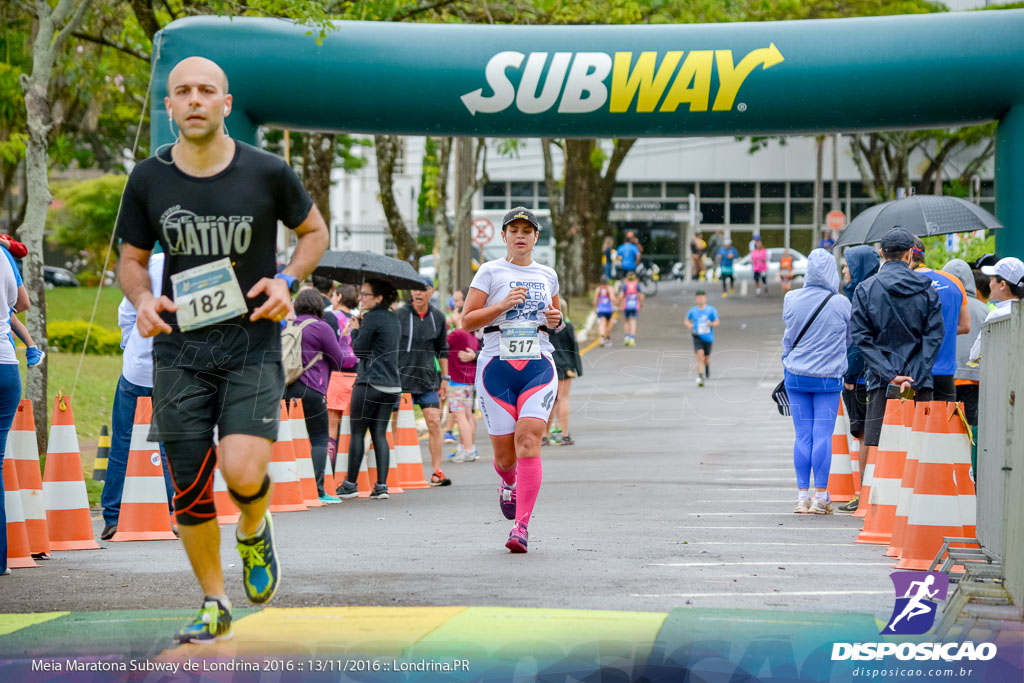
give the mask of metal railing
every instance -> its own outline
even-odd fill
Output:
[[[982,354],[980,387],[977,492],[977,535],[983,546],[1003,558],[1006,587],[1018,605],[1024,603],[1024,404],[1017,406],[1016,401],[1024,401],[1024,356],[1022,346],[1024,339],[1024,312],[1021,305],[1014,303],[1010,317],[986,325],[982,330]]]

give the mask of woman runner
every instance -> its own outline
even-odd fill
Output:
[[[594,293],[594,304],[598,319],[600,345],[605,346],[611,346],[612,342],[611,337],[612,319],[616,297],[613,289],[609,284],[609,278],[603,274],[600,279],[600,283]]]
[[[476,385],[484,420],[494,450],[494,467],[500,477],[499,502],[502,513],[515,523],[505,546],[514,553],[527,553],[528,533],[527,528],[540,487],[542,476],[540,445],[557,392],[557,376],[547,332],[560,330],[564,324],[559,303],[559,282],[554,270],[533,261],[532,254],[541,227],[533,213],[526,208],[518,207],[505,214],[501,232],[507,245],[507,257],[482,264],[474,278],[464,307],[463,328],[469,331],[484,327],[484,345],[477,364]]]

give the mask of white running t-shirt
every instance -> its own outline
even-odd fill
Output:
[[[486,307],[502,302],[513,287],[527,286],[527,301],[509,310],[483,326],[487,327],[508,322],[534,322],[539,326],[546,326],[544,311],[552,307],[552,298],[559,293],[558,277],[554,269],[534,261],[528,266],[518,266],[502,258],[487,262],[480,266],[470,286],[487,294]],[[484,333],[484,342],[481,355],[498,356],[500,352],[500,332]],[[539,333],[542,353],[553,354],[553,348],[546,333]]]

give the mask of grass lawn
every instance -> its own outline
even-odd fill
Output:
[[[47,318],[48,322],[61,321],[89,320],[95,303],[98,287],[57,287],[46,291]],[[96,310],[95,323],[115,332],[119,330],[117,322],[117,309],[122,297],[120,289],[116,286],[101,288],[99,305]],[[24,313],[20,316],[24,321]]]

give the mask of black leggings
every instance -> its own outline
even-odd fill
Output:
[[[355,483],[364,456],[365,446],[365,433],[369,429],[376,456],[377,472],[377,484],[386,484],[389,466],[389,449],[387,441],[387,432],[389,419],[399,396],[395,394],[381,392],[367,384],[356,384],[353,388],[350,405],[350,419],[351,429],[347,481]]]
[[[311,449],[311,454],[317,489],[319,496],[324,496],[324,479],[329,428],[329,423],[325,396],[310,388],[300,380],[287,386],[285,394],[287,399],[299,399],[302,403],[306,429],[308,433]]]
[[[729,280],[730,288],[734,289],[735,285],[734,277],[732,273],[722,273],[720,277],[722,284],[723,292],[727,292],[727,286],[726,284]]]

